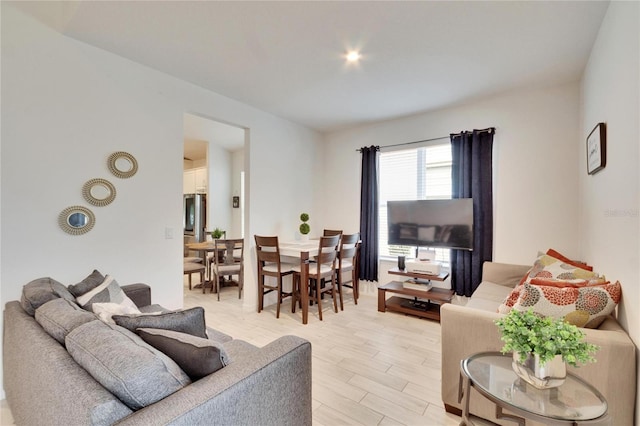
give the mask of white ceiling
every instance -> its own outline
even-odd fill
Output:
[[[324,132],[446,107],[521,87],[533,88],[573,81],[580,78],[609,2],[589,1],[415,1],[411,2],[355,1],[218,2],[214,1],[98,1],[48,2],[20,2],[17,6],[64,34],[290,120]],[[350,48],[360,48],[363,58],[359,66],[346,66],[343,54]]]
[[[244,147],[244,129],[229,125],[191,114],[184,114],[184,159],[195,160],[206,159],[208,143],[211,142],[229,151],[235,151]]]

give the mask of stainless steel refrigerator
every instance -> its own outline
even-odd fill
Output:
[[[192,236],[194,241],[199,242],[205,241],[206,217],[206,194],[184,194],[183,207],[183,217],[184,235]]]

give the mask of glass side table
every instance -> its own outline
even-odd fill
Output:
[[[472,355],[461,362],[461,370],[458,401],[462,403],[462,418],[461,425],[473,425],[469,413],[470,390],[472,386],[483,396],[496,405],[496,418],[510,420],[525,426],[525,418],[548,424],[568,425],[587,424],[609,424],[609,418],[607,414],[607,402],[600,392],[592,386],[569,372],[565,382],[561,387],[541,390],[532,386],[517,376],[511,366],[512,356],[494,352],[485,352]],[[516,415],[506,414],[501,411],[507,409]]]

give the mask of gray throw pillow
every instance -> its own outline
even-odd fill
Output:
[[[203,307],[195,307],[190,309],[172,312],[153,315],[113,315],[112,318],[116,324],[134,332],[139,328],[155,328],[176,331],[207,339],[204,311]]]
[[[74,295],[72,296],[78,297],[88,292],[97,287],[104,282],[105,277],[97,270],[95,270],[80,282],[74,285],[69,285],[68,288],[69,292]]]
[[[142,339],[168,356],[180,366],[191,379],[195,381],[212,373],[220,369],[229,364],[230,360],[222,345],[209,339],[205,339],[188,334],[174,331],[160,329],[146,328],[141,328],[136,331]]]
[[[64,345],[67,334],[77,327],[85,323],[96,320],[96,315],[80,308],[76,303],[60,298],[49,301],[35,310],[35,319],[49,335]]]
[[[115,279],[108,275],[107,275],[102,283],[88,292],[76,298],[76,302],[84,309],[88,310],[92,310],[93,303],[114,303],[129,307],[134,309],[134,311],[138,311],[137,307],[133,301],[126,295]]]
[[[26,284],[23,288],[21,299],[21,305],[23,308],[29,315],[34,316],[36,309],[47,302],[54,299],[61,298],[72,301],[76,300],[63,284],[49,277],[43,277],[32,281]]]
[[[84,368],[91,376],[133,410],[137,410],[161,400],[191,383],[189,377],[169,357],[146,343],[138,336],[123,328],[96,320],[78,327],[68,334],[65,341],[68,352],[78,364]]]

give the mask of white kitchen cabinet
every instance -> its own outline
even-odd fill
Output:
[[[191,194],[195,193],[195,169],[188,169],[190,170],[185,170],[183,174],[183,194]]]
[[[208,177],[207,170],[204,166],[199,168],[189,169],[184,171],[183,180],[183,194],[189,194],[198,193],[202,194],[207,192],[208,182]]]
[[[208,174],[206,168],[202,167],[203,168],[198,168],[194,169],[195,171],[195,193],[206,193],[208,185]]]

